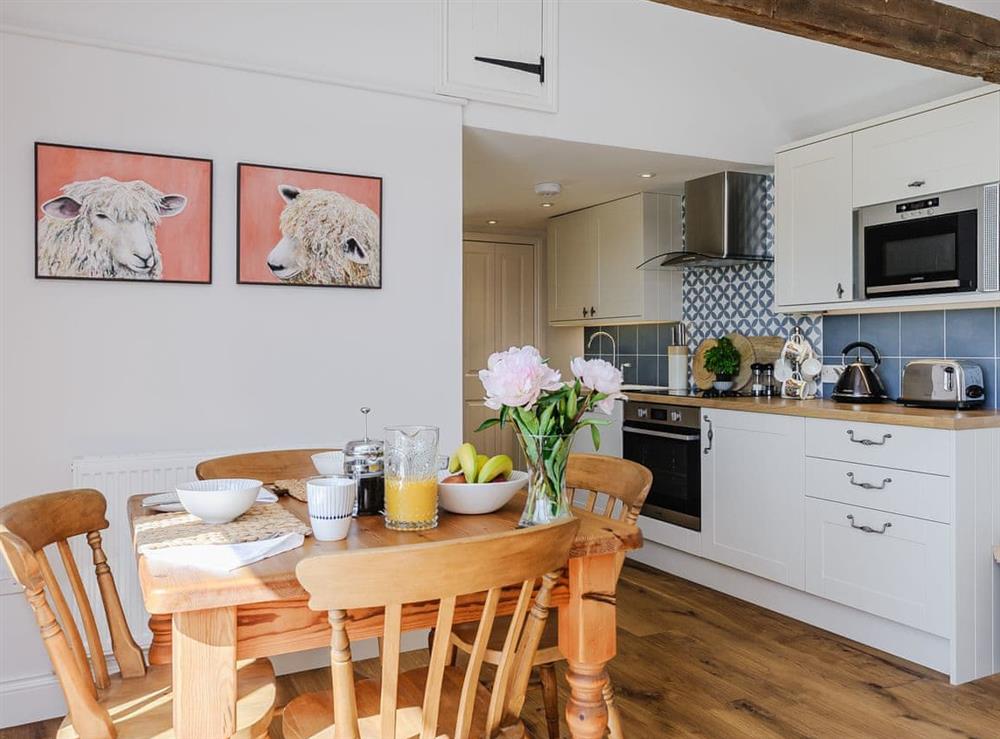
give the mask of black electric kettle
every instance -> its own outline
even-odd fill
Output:
[[[855,403],[881,403],[887,396],[884,385],[876,370],[882,359],[873,344],[863,341],[857,341],[849,344],[842,349],[843,368],[831,397],[836,401]],[[856,361],[846,365],[847,354],[853,349],[866,349],[872,356],[875,365],[869,365],[862,361],[860,350]]]

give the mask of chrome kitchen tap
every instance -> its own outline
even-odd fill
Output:
[[[631,367],[631,363],[624,363],[619,366],[618,361],[619,357],[618,356],[616,342],[615,338],[608,332],[601,330],[593,333],[586,344],[586,348],[589,349],[596,338],[602,335],[608,337],[612,344],[612,365],[619,369],[623,370],[627,367]]]

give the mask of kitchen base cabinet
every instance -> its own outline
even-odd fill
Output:
[[[804,587],[803,536],[804,439],[803,418],[714,410],[703,410],[702,415],[702,556],[759,576],[797,587]]]
[[[813,594],[938,635],[951,635],[950,600],[950,529],[948,525],[844,504],[809,498],[806,502],[806,590]]]

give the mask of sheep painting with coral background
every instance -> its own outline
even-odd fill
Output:
[[[240,283],[377,288],[381,286],[381,178],[244,164],[239,164],[239,219],[238,274]]]
[[[36,276],[40,278],[178,282],[211,282],[211,164],[210,160],[39,143],[36,147],[36,204],[38,216],[36,236]]]

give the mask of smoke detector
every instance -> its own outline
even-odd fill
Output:
[[[551,198],[558,196],[561,192],[561,185],[557,182],[543,182],[541,183],[537,183],[534,187],[535,194],[541,197]]]

